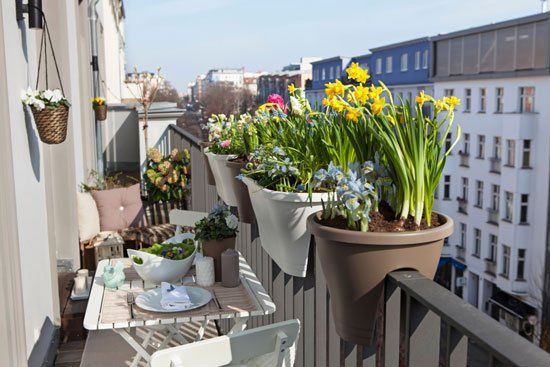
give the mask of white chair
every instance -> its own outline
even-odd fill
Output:
[[[205,212],[190,211],[186,210],[174,209],[169,212],[169,220],[170,224],[173,224],[179,226],[189,226],[194,227],[195,223],[200,220],[209,215]]]
[[[294,365],[295,351],[295,343],[298,339],[300,326],[299,320],[290,320],[270,325],[248,330],[234,334],[222,336],[176,347],[159,351],[153,354],[150,361],[151,367],[207,367],[222,366],[279,367],[290,367]]]

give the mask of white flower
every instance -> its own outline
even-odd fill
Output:
[[[238,225],[238,219],[235,215],[231,214],[225,218],[225,221],[227,225],[230,229],[236,229]]]
[[[58,89],[56,89],[52,91],[52,96],[50,100],[53,103],[57,103],[61,101],[64,98],[62,92]]]
[[[291,108],[292,113],[296,115],[301,115],[303,114],[302,107],[299,100],[293,96],[290,96],[290,100]]]
[[[45,104],[42,100],[35,98],[31,98],[31,99],[30,103],[39,111],[45,108]]]
[[[50,101],[52,100],[54,93],[52,90],[47,89],[42,93],[42,97],[47,100]]]

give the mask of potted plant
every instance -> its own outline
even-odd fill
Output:
[[[210,145],[205,151],[216,185],[217,193],[227,205],[237,207],[239,218],[243,223],[251,223],[254,219],[254,214],[246,186],[237,178],[248,162],[251,152],[258,144],[258,138],[256,132],[254,119],[248,114],[241,115],[238,119],[232,115],[228,117],[221,114],[212,116],[205,127],[208,131]]]
[[[92,99],[92,105],[95,115],[96,120],[101,121],[105,121],[107,117],[107,106],[105,102],[105,99],[101,97],[96,97]]]
[[[452,233],[453,225],[451,218],[432,211],[434,193],[450,150],[445,150],[445,141],[453,123],[453,108],[460,102],[453,96],[437,101],[422,92],[416,99],[414,106],[402,101],[399,105],[394,103],[390,92],[384,85],[365,87],[361,83],[357,86],[345,86],[337,93],[329,94],[325,102],[329,111],[336,106],[342,106],[342,113],[357,112],[357,120],[366,126],[366,131],[382,153],[376,164],[368,163],[359,168],[356,164],[345,170],[335,166],[317,172],[313,181],[314,186],[329,192],[329,197],[322,210],[308,217],[307,228],[315,237],[317,251],[330,294],[336,330],[343,339],[359,344],[372,344],[377,305],[382,301],[384,279],[389,272],[405,268],[417,270],[427,277],[434,278],[444,239]],[[426,104],[434,105],[434,116],[424,112]],[[366,90],[364,98],[357,90]]]
[[[224,205],[216,205],[208,216],[195,223],[195,240],[200,241],[202,247],[203,255],[214,259],[215,277],[215,281],[221,281],[221,255],[226,249],[235,249],[236,236],[238,224],[238,218],[230,211],[228,206]]]
[[[188,207],[187,200],[190,190],[190,154],[187,149],[179,150],[174,148],[168,156],[164,156],[157,148],[150,148],[148,151],[148,161],[146,170],[143,176],[144,187],[146,192],[149,203],[153,205],[153,212],[163,212],[168,215],[169,210],[174,208],[185,209]]]
[[[68,116],[70,104],[59,89],[52,90],[48,89],[42,91],[29,89],[22,94],[22,101],[25,106],[29,106],[33,115],[41,141],[47,144],[59,144],[65,141],[67,132]]]

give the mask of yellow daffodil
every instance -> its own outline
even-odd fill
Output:
[[[460,99],[455,96],[451,96],[447,97],[444,97],[443,101],[448,105],[449,109],[449,110],[453,110],[455,106],[461,105],[460,104]]]
[[[322,105],[326,107],[331,105],[331,100],[327,98],[323,98],[322,101]]]
[[[371,106],[371,110],[372,114],[377,115],[381,113],[385,105],[385,98],[378,98],[376,99],[375,99]]]
[[[354,80],[355,80],[360,83],[365,83],[369,78],[370,77],[367,70],[361,68],[357,62],[352,62],[352,64],[346,70],[349,79]]]
[[[361,116],[361,113],[359,109],[354,107],[349,107],[347,108],[346,119],[348,120],[356,122],[358,121],[360,116]]]
[[[396,122],[393,116],[391,115],[387,115],[386,118],[392,125],[395,125]]]
[[[293,83],[289,84],[287,88],[288,88],[288,91],[290,94],[294,94],[296,90],[297,89]]]
[[[338,112],[341,112],[345,110],[347,106],[347,104],[343,101],[337,98],[334,98],[330,100],[330,107],[334,110]]]
[[[345,87],[340,80],[337,79],[334,83],[330,83],[330,82],[325,85],[325,92],[327,96],[342,95],[343,95],[345,91]]]
[[[358,85],[353,92],[353,96],[354,96],[358,103],[362,104],[366,103],[369,97],[369,90],[367,87],[359,86]]]
[[[425,103],[434,99],[430,96],[424,93],[422,90],[416,98],[416,103],[420,105],[422,107],[424,103]]]
[[[373,85],[371,85],[369,89],[369,99],[376,100],[378,99],[380,95],[383,91],[382,87],[376,87]]]
[[[444,100],[436,100],[434,104],[435,110],[436,114],[437,113],[444,110],[448,110],[450,108]]]

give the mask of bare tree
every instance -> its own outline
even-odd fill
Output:
[[[207,88],[201,100],[201,102],[204,107],[204,115],[207,117],[213,114],[218,114],[222,113],[227,115],[234,114],[239,114],[252,111],[255,107],[255,98],[249,90],[244,88],[235,88],[233,85],[220,83],[211,85]]]
[[[179,93],[175,87],[168,81],[165,81],[163,87],[158,90],[154,100],[154,102],[169,102],[180,103],[182,99],[181,97],[180,99]]]

